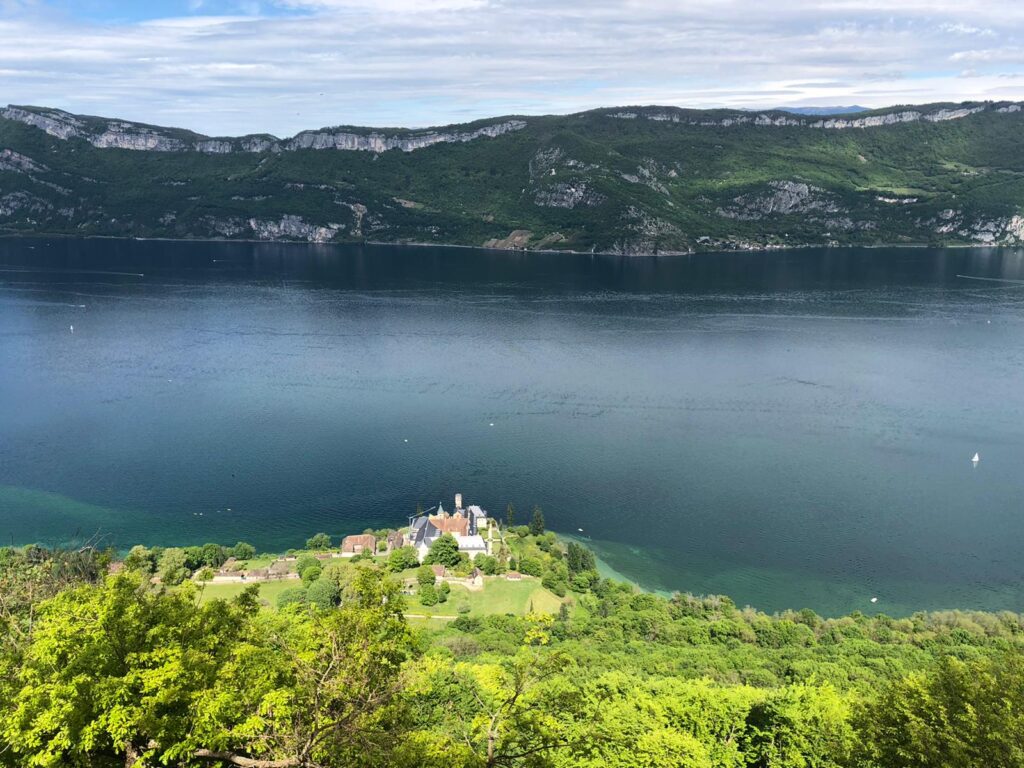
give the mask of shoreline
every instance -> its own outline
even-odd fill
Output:
[[[257,244],[313,247],[350,248],[369,246],[378,247],[448,248],[495,253],[526,255],[533,254],[616,257],[627,259],[658,258],[688,258],[694,256],[721,254],[759,253],[821,249],[837,250],[842,249],[996,249],[1022,250],[1024,245],[971,243],[952,243],[934,244],[925,242],[860,244],[836,243],[766,244],[757,247],[696,249],[688,251],[673,251],[626,253],[602,250],[507,248],[451,243],[376,241],[378,240],[323,242],[281,239],[273,240],[251,238],[161,237],[148,237],[121,235],[89,235],[58,233],[25,233],[0,231],[0,240],[52,239],[57,240],[108,240],[128,242],[151,242],[217,244]]]

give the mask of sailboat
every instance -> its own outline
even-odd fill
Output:
[[[976,452],[973,457],[972,459],[972,463],[976,465],[979,463],[980,459],[979,453]]]

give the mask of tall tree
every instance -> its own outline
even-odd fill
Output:
[[[539,506],[534,506],[531,519],[529,526],[530,535],[539,536],[543,534],[545,530],[545,522],[543,512]]]
[[[510,528],[514,526],[515,518],[515,509],[513,504],[510,501],[507,506],[506,513],[506,526]]]
[[[448,567],[453,567],[459,564],[461,559],[459,554],[458,543],[450,533],[443,534],[431,544],[430,549],[424,560],[424,564],[438,564]]]

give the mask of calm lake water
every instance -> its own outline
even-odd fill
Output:
[[[1024,281],[1024,252],[1007,250],[817,250],[662,258],[508,254],[456,249],[0,239],[0,541],[62,543],[100,533],[117,546],[247,541],[279,551],[322,529],[336,535],[402,523],[417,504],[447,503],[456,491],[498,514],[510,500],[523,520],[532,504],[542,505],[552,529],[586,537],[611,568],[651,589],[727,594],[766,610],[808,606],[827,614],[965,607],[1024,611],[1024,284],[961,277]]]

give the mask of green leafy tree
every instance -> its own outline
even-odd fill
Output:
[[[249,560],[254,558],[256,554],[256,551],[254,546],[245,542],[239,542],[229,550],[229,556],[236,558],[238,560]]]
[[[461,560],[457,542],[451,534],[445,533],[436,539],[431,545],[428,553],[424,560],[424,564],[439,564],[448,567],[453,568],[458,565]]]
[[[305,587],[297,586],[285,589],[279,593],[276,602],[277,608],[282,609],[294,605],[305,605],[308,601],[308,591]]]
[[[155,574],[158,566],[158,556],[153,550],[141,545],[136,545],[131,548],[124,560],[124,568],[128,571],[136,571],[150,575]]]
[[[325,550],[331,548],[331,537],[327,534],[322,532],[314,535],[306,541],[306,548],[310,550]]]
[[[420,585],[424,585],[428,584],[433,585],[436,579],[434,572],[430,565],[424,564],[417,569],[417,581]]]
[[[200,551],[200,556],[201,564],[213,568],[218,568],[224,563],[228,556],[225,549],[220,545],[213,543],[208,543],[203,545]]]
[[[487,575],[493,575],[497,573],[498,569],[498,561],[494,556],[482,554],[480,554],[474,559],[473,564],[482,572]]]
[[[307,598],[310,604],[314,605],[323,610],[327,610],[334,607],[338,604],[340,594],[338,584],[328,578],[320,577],[309,586],[307,592]]]
[[[535,536],[539,536],[543,534],[545,530],[545,522],[543,512],[539,506],[534,506],[529,527],[529,533]]]
[[[580,573],[588,571],[594,571],[596,568],[596,560],[593,552],[587,548],[575,542],[569,541],[566,552],[566,562],[569,574],[573,576]]]
[[[515,522],[515,510],[514,506],[511,502],[507,504],[506,515],[506,527],[510,529],[514,526]]]
[[[443,603],[447,602],[451,591],[450,585],[444,580],[441,584],[436,587],[438,602]]]
[[[915,672],[889,684],[878,697],[867,704],[858,718],[861,730],[865,737],[862,757],[878,765],[897,765],[912,768],[930,768],[934,766],[956,766],[960,768],[981,768],[1022,765],[1024,754],[1024,657],[1019,649],[995,657],[965,662],[950,656],[942,657],[930,670]]]
[[[322,568],[319,562],[315,565],[309,566],[302,571],[301,577],[302,583],[308,588],[319,579],[321,578],[322,572]]]
[[[169,548],[164,550],[159,560],[158,569],[161,580],[164,584],[172,586],[180,584],[190,575],[187,552],[180,548]]]
[[[431,606],[436,605],[439,601],[439,596],[438,591],[434,584],[421,584],[416,595],[423,606]]]
[[[403,546],[392,551],[388,557],[387,568],[391,573],[398,573],[405,570],[419,566],[418,554],[415,548],[411,546]]]
[[[313,554],[303,554],[298,557],[295,564],[296,570],[300,578],[304,578],[307,570],[315,569],[323,570],[320,561]]]
[[[2,720],[4,735],[22,764],[36,766],[93,765],[114,759],[131,766],[141,760],[154,763],[178,757],[178,747],[188,741],[194,724],[192,713],[196,702],[217,686],[219,669],[229,656],[240,631],[256,612],[255,590],[246,591],[233,605],[221,601],[199,606],[190,592],[150,592],[139,579],[122,575],[102,585],[69,589],[42,606],[32,640],[18,673],[18,692]]]

